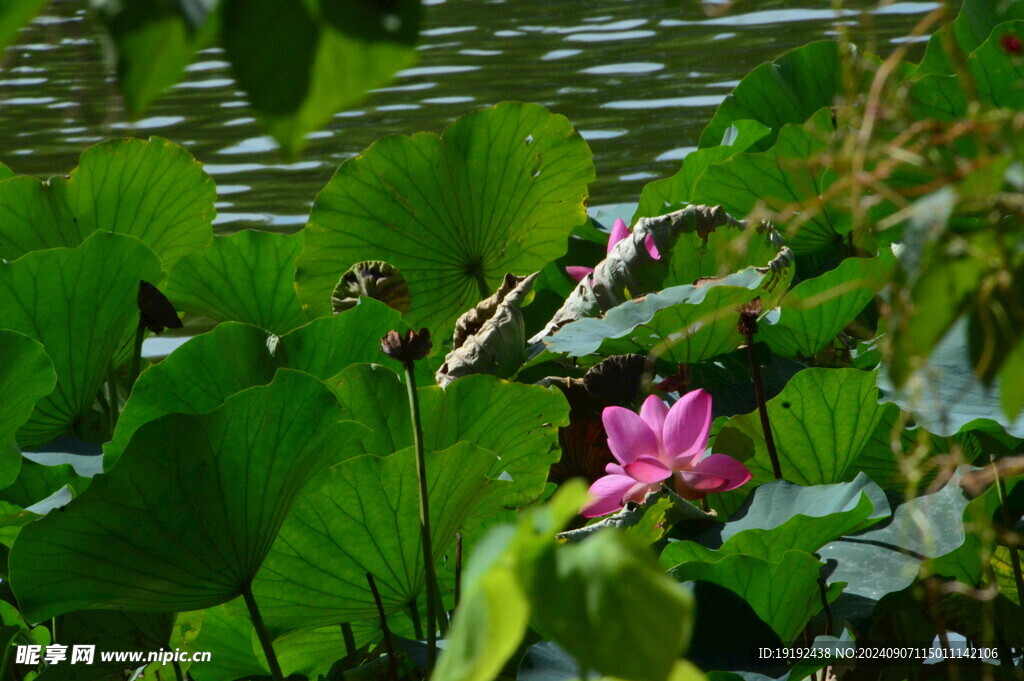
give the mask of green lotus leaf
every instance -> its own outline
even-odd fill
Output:
[[[36,402],[50,393],[56,384],[57,378],[54,369],[41,344],[23,334],[9,331],[0,331],[0,488],[7,487],[16,479],[21,466],[21,455],[17,448],[11,446],[18,430],[32,415]]]
[[[738,120],[726,127],[717,146],[698,149],[686,155],[679,171],[670,177],[652,181],[643,187],[638,207],[632,218],[632,223],[643,217],[651,217],[664,214],[670,207],[690,202],[697,179],[711,166],[724,161],[736,154],[745,151],[771,132],[770,128],[757,121],[747,120]]]
[[[963,514],[965,539],[962,545],[950,552],[927,561],[922,568],[922,574],[942,576],[972,586],[982,586],[988,573],[984,562],[991,559],[995,568],[995,553],[1001,548],[996,539],[998,531],[992,520],[1001,517],[1002,504],[1000,490],[992,484],[984,492],[968,501]],[[1017,485],[1024,485],[1024,478],[1004,480],[1007,504],[1012,505]],[[980,469],[979,474],[992,474],[992,467]],[[992,574],[998,584],[1000,575]],[[972,489],[971,494],[977,493]]]
[[[757,121],[771,129],[771,133],[763,137],[751,148],[755,151],[764,151],[770,148],[785,124],[802,124],[823,107],[831,107],[836,97],[843,92],[841,60],[843,48],[838,42],[829,40],[811,43],[790,51],[772,62],[760,65],[743,78],[730,95],[720,104],[711,121],[703,131],[698,146],[702,149],[720,145],[730,125],[743,120]]]
[[[696,541],[680,541],[669,544],[661,554],[660,562],[667,567],[695,560],[716,562],[726,555],[749,555],[773,562],[780,562],[787,551],[796,550],[812,554],[829,542],[877,523],[890,515],[888,502],[883,491],[862,473],[853,482],[803,487],[783,481],[775,481],[759,486],[727,523],[708,531]]]
[[[64,246],[76,247],[97,229],[131,235],[143,241],[161,260],[165,270],[190,251],[206,246],[211,241],[216,193],[213,181],[186,150],[162,138],[154,137],[147,141],[127,138],[100,143],[82,153],[78,167],[66,178],[56,178],[46,181],[20,175],[0,182],[0,258],[13,259],[32,251]]]
[[[816,277],[802,281],[786,293],[777,311],[769,312],[764,322],[759,326],[758,339],[766,343],[775,353],[788,357],[811,358],[828,346],[843,329],[856,318],[877,292],[890,281],[895,262],[890,251],[883,251],[881,255],[873,258],[846,258],[834,269]]]
[[[822,565],[814,556],[802,551],[786,551],[778,562],[774,562],[748,555],[726,555],[716,562],[690,561],[674,567],[668,572],[679,581],[703,581],[717,584],[735,593],[746,601],[762,621],[769,625],[786,646],[791,644],[805,627],[808,621],[822,610],[822,596],[818,580]],[[839,595],[839,585],[834,585],[826,596],[831,601]]]
[[[505,381],[489,375],[478,374],[461,378],[446,389],[432,386],[418,388],[425,446],[433,450],[445,449],[463,440],[500,455],[500,461],[494,462],[489,476],[512,480],[502,492],[502,501],[506,506],[519,505],[535,500],[543,492],[549,468],[559,457],[557,429],[568,424],[568,406],[562,393],[556,389]],[[366,452],[381,455],[389,454],[413,444],[405,388],[394,373],[383,368],[366,365],[353,365],[329,381],[349,415],[373,431],[361,442]]]
[[[267,128],[289,156],[297,155],[305,147],[307,133],[329,122],[333,115],[364,97],[367,91],[387,84],[395,73],[413,63],[420,18],[420,1],[408,0],[387,3],[367,2],[303,2],[282,4],[276,0],[225,0],[220,7],[221,40],[238,83]]]
[[[527,510],[514,526],[505,525],[492,528],[470,554],[470,559],[463,574],[462,596],[431,681],[493,681],[520,645],[530,620],[530,604],[521,581],[525,568],[551,548],[556,536],[577,513],[586,500],[585,490],[579,481],[570,481],[559,489],[549,502],[542,506]]]
[[[74,250],[61,248],[30,253],[13,262],[0,262],[0,326],[26,335],[42,344],[57,376],[56,389],[37,403],[34,413],[17,435],[18,445],[28,448],[62,435],[92,403],[108,369],[126,334],[138,323],[137,294],[140,280],[159,281],[162,276],[159,261],[145,245],[133,237],[97,231]]]
[[[14,654],[15,646],[20,645],[37,645],[42,648],[51,643],[50,629],[42,625],[31,627],[25,621],[21,614],[15,606],[5,601],[0,601],[0,645],[4,651],[4,655],[0,656],[0,677],[13,679],[21,676],[21,672],[25,670],[24,666],[16,663],[16,658]]]
[[[169,612],[199,609],[231,600],[250,585],[294,500],[311,477],[355,453],[349,442],[359,436],[360,426],[338,420],[342,413],[335,397],[321,381],[301,372],[282,370],[271,384],[246,390],[227,399],[222,406],[205,414],[169,414],[143,426],[134,434],[118,466],[94,480],[88,491],[58,513],[52,513],[20,530],[10,556],[11,585],[25,614],[35,621],[83,608],[120,609]]]
[[[1000,394],[1001,404],[1004,415],[1010,418],[1024,410],[1024,381],[1015,380],[1020,376],[1024,375],[1024,342],[1018,341],[1007,356],[1000,371],[999,376],[1001,387]]]
[[[833,131],[830,109],[822,109],[805,124],[788,124],[780,130],[774,145],[766,151],[740,153],[705,170],[695,182],[692,201],[720,206],[735,216],[746,217],[762,205],[773,211],[784,213],[796,205],[800,210],[784,224],[778,225],[789,247],[798,255],[822,249],[835,244],[849,229],[849,215],[826,200],[826,191],[837,178],[833,171],[820,163],[818,157],[829,149],[828,137]],[[804,220],[802,224],[790,225],[799,220]]]
[[[528,341],[537,344],[567,324],[584,318],[597,317],[622,304],[676,285],[690,285],[708,277],[722,277],[748,267],[773,267],[785,271],[791,253],[783,247],[779,234],[767,224],[756,225],[736,220],[719,207],[692,205],[668,214],[639,220],[630,235],[618,242],[604,260],[598,263],[593,274],[579,283],[544,327]],[[773,287],[764,301],[767,308],[784,292],[784,286]],[[651,239],[657,246],[660,258],[652,258],[646,247]],[[772,285],[776,278],[771,277],[767,282]]]
[[[1018,605],[1021,605],[1021,596],[1017,588],[1014,572],[1013,560],[1010,554],[1011,549],[1004,546],[996,546],[991,558],[991,565],[994,577],[999,589],[1000,593]]]
[[[217,21],[207,21],[210,2],[119,2],[115,0],[100,0],[93,3],[110,34],[116,52],[118,80],[128,113],[132,117],[140,116],[161,93],[181,80],[197,49],[208,44],[215,35]]]
[[[966,69],[974,85],[974,91],[978,100],[993,106],[1019,110],[1024,109],[1024,90],[1021,86],[1024,69],[1016,56],[1007,52],[1001,44],[1005,36],[1020,36],[1024,30],[1024,21],[1017,20],[1002,23],[992,29],[991,34],[968,55],[965,61]],[[969,98],[962,85],[961,77],[945,70],[944,65],[912,84],[911,95],[914,117],[927,117],[950,121],[967,116],[969,108]],[[1019,8],[1012,13],[1024,19],[1024,13]]]
[[[664,574],[647,548],[625,533],[607,530],[581,542],[550,547],[534,564],[528,566],[524,581],[531,608],[531,621],[545,638],[558,644],[588,668],[607,676],[640,681],[662,681],[666,678],[690,640],[695,611],[692,595]]]
[[[230,605],[217,605],[202,611],[202,622],[198,635],[186,648],[190,651],[202,651],[211,653],[210,661],[193,665],[189,668],[188,673],[195,681],[222,681],[264,676],[270,677],[269,670],[264,667],[256,655],[252,641],[253,627],[250,619],[244,615],[235,615],[228,613]]]
[[[565,325],[543,340],[550,351],[575,357],[654,352],[660,357],[675,363],[693,363],[735,350],[745,341],[737,329],[740,307],[759,299],[766,303],[778,299],[785,290],[792,275],[792,255],[786,250],[767,268],[749,267],[738,273],[696,285],[677,286],[624,303],[608,311],[603,318],[585,318]]]
[[[980,0],[974,2],[964,3],[956,19],[932,34],[928,41],[923,58],[911,77],[918,78],[932,74],[955,75],[959,68],[946,49],[951,38],[961,55],[970,55],[989,38],[994,28],[1005,21],[1024,19],[1024,5],[1014,2],[996,2],[992,0]]]
[[[217,237],[208,248],[192,253],[180,260],[171,271],[165,293],[178,310],[200,314],[218,321],[236,321],[255,325],[280,335],[292,330],[308,321],[302,310],[294,290],[295,262],[302,248],[302,235],[288,235],[252,230],[245,230],[227,237]]]
[[[14,176],[15,174],[4,164],[0,161],[0,180],[4,180]]]
[[[22,27],[26,24],[47,4],[47,0],[5,0],[0,7],[0,53],[13,41]]]
[[[297,286],[302,303],[313,315],[328,314],[337,279],[356,261],[380,259],[398,267],[410,287],[412,309],[405,317],[412,326],[428,326],[436,337],[446,337],[460,313],[496,289],[508,272],[526,276],[566,252],[566,241],[572,229],[586,220],[587,185],[595,178],[589,147],[565,118],[538,105],[508,102],[458,118],[441,136],[430,133],[386,136],[361,154],[345,162],[316,198],[305,233],[305,249],[299,260]]]
[[[960,485],[963,473],[962,467],[939,491],[915,498],[897,507],[890,520],[858,534],[838,539],[821,548],[818,553],[824,561],[836,561],[836,567],[827,578],[829,584],[846,583],[845,593],[877,601],[885,594],[901,590],[913,582],[924,559],[938,557],[957,549],[965,541],[964,516],[968,501]]]
[[[333,467],[323,484],[298,498],[252,587],[269,629],[280,633],[301,628],[374,618],[378,612],[365,575],[373,574],[386,612],[407,610],[425,588],[415,453],[411,447],[386,457],[360,456]],[[431,519],[431,537],[435,560],[440,561],[453,543],[457,532],[492,493],[488,472],[495,466],[495,454],[464,441],[442,451],[426,452]]]
[[[796,373],[780,394],[767,402],[768,414],[783,475],[786,480],[803,485],[815,485],[842,482],[854,477],[853,464],[873,434],[882,416],[883,408],[879,405],[874,373],[851,369],[810,368]],[[714,451],[732,456],[743,461],[753,474],[755,482],[766,482],[774,478],[758,412],[733,417],[720,429],[713,446]]]
[[[147,369],[141,374],[124,406],[112,440],[104,449],[104,468],[109,470],[136,431],[142,424],[169,413],[202,413],[214,409],[235,393],[248,388],[269,383],[279,368],[298,369],[322,379],[330,378],[351,364],[358,362],[391,362],[380,352],[380,340],[388,331],[400,326],[399,314],[379,301],[364,299],[358,306],[340,315],[319,319],[280,337],[251,325],[229,322],[188,341],[161,362]]]
[[[300,674],[309,679],[326,678],[332,666],[345,656],[345,644],[342,629],[335,624],[330,626],[302,630],[288,633],[274,640],[273,644],[276,655],[286,677],[296,674]],[[378,619],[351,623],[354,642],[357,648],[361,648],[381,637],[381,632]],[[253,649],[260,660],[264,659],[263,651],[257,640],[253,641]],[[394,634],[399,619],[393,616],[389,620],[389,630]]]

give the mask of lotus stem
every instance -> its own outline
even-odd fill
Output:
[[[998,497],[1000,502],[1001,513],[1004,526],[1007,532],[1013,533],[1013,525],[1006,507],[1006,490],[1005,483],[1001,476],[997,465],[995,455],[990,455],[990,462],[994,473]],[[1019,548],[1015,542],[1007,542],[1011,564],[1013,570],[1018,597],[1018,602],[1024,604],[1024,574],[1019,553]]]
[[[119,416],[119,400],[116,379],[115,369],[113,363],[108,367],[107,378],[108,422],[111,439],[113,435]]]
[[[415,598],[409,604],[409,614],[412,621],[414,633],[416,640],[422,640],[423,638],[422,625]]]
[[[461,530],[456,533],[455,573],[454,600],[454,608],[458,608],[461,590],[461,578],[463,559],[463,536]]]
[[[346,650],[346,656],[350,658],[356,654],[357,650],[354,635],[351,624],[347,622],[341,624],[342,634]]]
[[[179,662],[174,661],[172,662],[175,673],[176,679],[178,681],[185,681],[183,676],[181,667]]]
[[[760,369],[755,347],[754,335],[757,329],[757,317],[760,312],[760,301],[756,301],[740,311],[740,321],[737,328],[746,340],[749,363],[750,363],[761,425],[765,440],[767,451],[772,464],[774,479],[779,480],[784,479],[771,428]]]
[[[439,592],[434,565],[430,527],[429,502],[425,455],[420,412],[417,394],[413,360],[404,362],[406,383],[413,433],[419,491],[420,524],[424,561],[426,585],[427,667],[428,672],[432,670],[436,656],[437,610],[436,596]]]
[[[146,327],[140,320],[136,330],[132,358],[131,371],[129,377],[131,386],[133,386],[139,375],[141,368],[141,356]]]
[[[250,619],[255,629],[261,645],[265,654],[272,678],[276,681],[284,681],[284,677],[273,647],[271,638],[267,630],[251,589],[251,585],[247,584],[242,591],[242,594],[249,612]]]
[[[387,623],[386,616],[381,598],[372,574],[367,571],[366,576],[376,606],[384,639],[384,643],[388,658],[388,678],[393,679],[397,679],[397,659],[395,655],[391,639],[391,635]]]

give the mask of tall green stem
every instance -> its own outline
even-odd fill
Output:
[[[356,654],[357,650],[355,642],[354,633],[351,624],[346,622],[341,624],[341,628],[346,650],[346,657],[352,657]]]
[[[111,436],[112,438],[116,426],[119,415],[119,400],[116,379],[116,375],[113,363],[108,367],[107,378],[108,423]]]
[[[754,329],[741,329],[745,334],[749,361],[751,369],[762,430],[765,438],[766,448],[772,464],[774,479],[781,480],[783,476],[770,424],[761,374],[754,344]]]
[[[131,367],[131,372],[129,376],[130,382],[133,386],[140,372],[141,362],[142,347],[145,336],[145,332],[146,328],[141,320],[137,327],[134,343]]]
[[[427,670],[432,670],[436,656],[436,635],[437,607],[436,596],[439,592],[434,565],[431,537],[428,492],[425,455],[419,405],[414,372],[414,363],[409,361],[404,363],[406,381],[413,432],[419,490],[420,525],[422,541],[426,582]]]
[[[242,593],[244,599],[249,612],[250,618],[265,654],[272,678],[276,681],[284,681],[284,677],[272,645],[272,640],[266,628],[252,592],[250,585],[246,585]]]

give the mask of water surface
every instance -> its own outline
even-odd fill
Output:
[[[339,113],[327,128],[312,134],[308,151],[296,162],[282,160],[273,141],[261,133],[218,48],[198,53],[183,83],[166,93],[141,120],[126,124],[116,86],[105,66],[105,47],[99,28],[80,0],[57,0],[21,34],[0,74],[0,159],[18,173],[47,176],[69,172],[83,148],[114,135],[164,136],[188,147],[219,185],[218,229],[225,232],[250,227],[295,231],[305,222],[311,201],[339,164],[385,134],[441,130],[458,115],[508,99],[535,101],[570,118],[594,152],[599,179],[592,187],[591,206],[636,201],[644,183],[675,172],[719,102],[747,71],[791,48],[847,30],[881,54],[888,54],[923,14],[939,5],[933,2],[846,3],[842,11],[763,0],[744,0],[720,16],[710,15],[692,0],[427,0],[418,63],[351,110]]]

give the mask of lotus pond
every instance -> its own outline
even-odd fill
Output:
[[[215,231],[224,185],[183,125],[164,136],[134,137],[146,124],[118,124],[118,135],[77,149],[64,174],[42,179],[69,139],[23,155],[7,140],[0,177],[0,669],[12,681],[339,679],[713,681],[1024,678],[1024,484],[1024,2],[835,7],[828,32],[797,46],[759,41],[768,52],[674,140],[680,158],[624,158],[581,126],[648,140],[666,133],[630,121],[629,107],[582,108],[580,121],[541,93],[456,102],[465,112],[419,133],[414,119],[353,114],[359,102],[400,91],[446,9],[411,1],[146,0],[90,3],[110,57],[112,108],[143,122],[162,106],[188,106],[195,64],[214,54],[232,95],[194,94],[246,112],[238,142],[256,129],[281,168],[329,157],[334,175],[276,205],[305,214],[287,231],[243,229],[261,201],[245,184],[239,212]],[[3,77],[23,79],[33,30],[20,28],[41,12],[82,17],[78,3],[10,0],[0,7],[0,45],[15,43]],[[742,6],[657,4],[661,28],[742,26]],[[157,361],[142,347],[189,323],[191,338]],[[354,150],[332,146],[347,117],[370,138]],[[643,31],[620,16],[582,13],[578,21]],[[909,17],[896,40],[886,17]],[[594,196],[618,207],[594,211]]]

